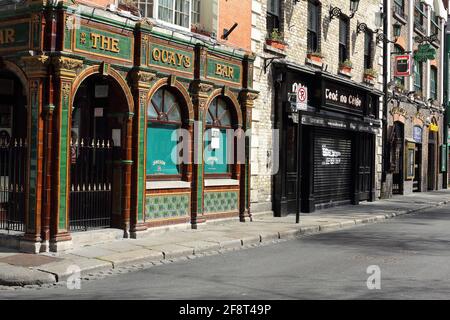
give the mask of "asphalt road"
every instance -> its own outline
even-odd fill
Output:
[[[12,291],[0,291],[0,299],[240,299],[427,299],[450,299],[450,205],[423,213],[400,217],[386,222],[305,237],[299,239],[187,261],[153,267],[147,270],[109,277],[101,280],[82,282],[82,290],[69,290],[64,287],[48,289],[23,289]],[[380,268],[381,289],[369,290],[367,286],[367,267],[376,265]]]

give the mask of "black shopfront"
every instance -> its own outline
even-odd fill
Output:
[[[374,201],[376,196],[375,171],[376,134],[380,129],[381,123],[378,117],[380,92],[366,86],[324,72],[301,67],[283,64],[274,64],[275,92],[275,128],[279,130],[280,155],[279,170],[275,176],[273,186],[274,212],[276,216],[284,216],[296,212],[298,196],[301,211],[307,213],[324,208],[346,204],[357,204],[361,201]],[[303,104],[302,111],[296,112],[296,93],[300,87],[307,88],[308,96],[307,106]]]

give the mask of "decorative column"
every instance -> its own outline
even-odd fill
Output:
[[[27,150],[28,154],[27,173],[27,182],[25,188],[26,201],[25,206],[25,222],[26,224],[25,235],[20,244],[20,250],[26,252],[35,253],[39,253],[41,248],[41,211],[42,207],[43,157],[44,152],[43,147],[43,123],[42,114],[44,94],[44,83],[47,76],[47,68],[50,57],[43,55],[33,56],[21,58],[25,65],[25,71],[28,76],[28,82],[29,90],[27,119],[28,125]]]
[[[145,231],[147,228],[145,225],[145,203],[146,183],[145,160],[145,136],[147,101],[150,88],[156,79],[156,75],[150,72],[146,72],[138,70],[132,74],[134,103],[135,107],[135,113],[132,119],[132,148],[131,152],[134,163],[131,173],[130,218],[130,237],[137,238],[139,232]]]
[[[251,145],[252,112],[254,104],[254,100],[256,100],[258,96],[256,92],[249,89],[244,89],[241,93],[240,97],[243,117],[243,129],[246,133],[247,137],[245,140],[245,163],[241,164],[240,193],[240,208],[239,213],[241,222],[246,222],[247,218],[252,222],[252,217],[250,208],[251,172],[251,159],[250,155]]]
[[[50,251],[57,251],[66,249],[72,247],[71,238],[69,233],[70,183],[70,163],[69,159],[70,153],[70,122],[72,107],[73,82],[77,75],[77,71],[83,66],[83,61],[65,57],[54,57],[52,62],[55,70],[55,92],[54,131],[54,136],[52,178],[53,183],[52,198],[51,230]]]
[[[124,237],[127,238],[130,236],[130,223],[131,219],[130,215],[131,199],[131,191],[132,187],[131,183],[132,179],[132,169],[133,163],[132,156],[132,151],[133,121],[134,113],[128,112],[124,120],[126,121],[125,127],[126,133],[126,138],[125,145],[122,163],[123,187],[122,194],[122,216],[123,218],[122,225],[124,232]]]
[[[199,81],[195,81],[192,85],[192,93],[195,116],[195,120],[193,132],[193,145],[192,149],[194,153],[193,155],[192,174],[191,213],[191,223],[192,229],[197,229],[197,224],[205,222],[203,207],[204,183],[204,171],[203,150],[203,146],[205,126],[205,113],[207,110],[207,102],[209,95],[213,88],[212,84]]]

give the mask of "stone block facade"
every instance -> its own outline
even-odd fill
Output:
[[[255,102],[253,118],[252,167],[252,188],[251,193],[252,211],[270,211],[273,197],[272,178],[277,169],[278,159],[278,152],[283,153],[284,146],[274,146],[274,129],[274,83],[270,62],[283,60],[296,65],[314,67],[307,60],[307,45],[308,1],[281,1],[280,30],[287,45],[286,50],[278,50],[266,44],[268,0],[252,0],[252,49],[257,55],[254,66],[254,88],[260,92],[259,98]],[[339,76],[359,84],[364,83],[364,33],[357,33],[358,23],[364,22],[370,30],[375,31],[375,12],[380,11],[382,2],[378,0],[361,0],[355,16],[350,20],[349,57],[353,65],[353,69],[350,76],[339,74],[339,19],[330,19],[330,7],[340,7],[344,15],[350,15],[350,1],[320,1],[320,30],[319,47],[323,57],[322,71]],[[372,85],[375,89],[382,90],[382,76],[383,54],[382,43],[376,43],[374,34],[372,45],[373,68],[378,72],[378,76]],[[382,137],[380,131],[376,139],[376,183],[377,197],[380,197],[382,166]],[[382,118],[382,102],[380,101],[379,113]]]

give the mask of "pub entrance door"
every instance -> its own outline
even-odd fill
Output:
[[[83,81],[77,91],[74,101],[72,115],[70,158],[71,163],[70,170],[70,208],[69,225],[71,231],[83,231],[91,229],[108,228],[116,225],[115,216],[120,216],[121,198],[121,164],[123,134],[125,134],[124,125],[125,114],[128,110],[126,98],[119,84],[111,78],[99,75],[93,75]]]
[[[0,229],[11,231],[25,231],[25,199],[27,156],[27,99],[25,91],[21,82],[17,76],[10,72],[2,69],[0,72]]]
[[[428,183],[427,183],[429,192],[430,191],[436,189],[436,154],[437,136],[436,132],[431,131],[429,132],[428,149],[428,174],[427,172],[428,179]]]
[[[395,122],[392,130],[393,130],[391,142],[391,153],[392,151],[391,160],[392,161],[391,165],[393,168],[393,194],[403,194],[404,170],[404,125],[399,122]]]
[[[367,133],[361,133],[359,136],[359,147],[357,151],[359,159],[358,164],[358,177],[359,197],[359,201],[367,201],[371,200],[372,187],[373,175],[372,170],[374,166],[374,147],[374,135]]]

